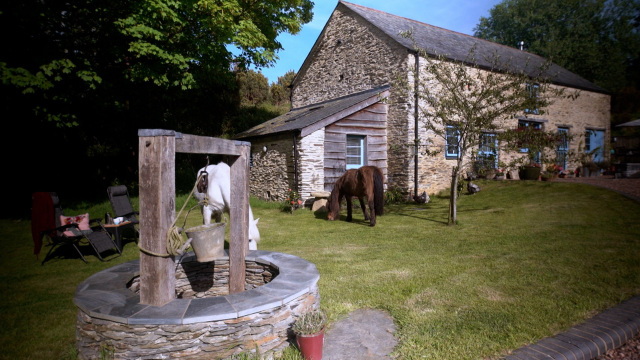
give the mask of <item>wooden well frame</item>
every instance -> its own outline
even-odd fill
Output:
[[[248,251],[249,201],[249,167],[250,143],[211,137],[183,134],[172,130],[154,129],[139,129],[138,133],[139,141],[139,181],[140,247],[149,251],[140,253],[140,304],[162,306],[175,299],[175,260],[173,256],[164,257],[152,255],[149,253],[166,254],[166,236],[175,218],[175,153],[213,154],[228,155],[231,172],[229,263],[229,294],[244,292],[245,274],[245,258]]]

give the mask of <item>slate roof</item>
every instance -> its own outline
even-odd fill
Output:
[[[291,110],[287,113],[258,125],[235,136],[235,139],[243,139],[260,136],[295,131],[300,131],[313,126],[325,120],[329,119],[333,122],[345,117],[369,105],[380,101],[380,95],[389,89],[391,85],[385,85],[380,87],[309,105]],[[324,127],[329,124],[323,124]]]
[[[418,48],[426,50],[430,55],[439,54],[458,61],[465,61],[471,48],[475,45],[476,57],[476,63],[482,68],[491,69],[490,58],[495,54],[499,55],[502,60],[507,60],[517,70],[524,70],[530,75],[544,63],[545,59],[537,55],[514,48],[413,20],[340,0],[336,8],[343,6],[349,9],[383,32],[395,41],[411,51],[415,50],[412,40],[398,35],[404,31],[412,30],[414,39]],[[608,93],[606,90],[567,70],[554,63],[548,70],[546,75],[556,84],[586,90],[603,93]]]

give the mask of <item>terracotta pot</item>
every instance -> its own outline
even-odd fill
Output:
[[[324,329],[320,332],[315,334],[307,335],[296,335],[296,339],[300,350],[305,360],[322,360],[322,352],[324,341]]]

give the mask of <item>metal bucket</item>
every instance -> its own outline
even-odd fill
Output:
[[[212,223],[190,228],[185,230],[187,237],[191,239],[191,245],[193,248],[198,262],[209,262],[224,256],[224,247],[225,223]]]

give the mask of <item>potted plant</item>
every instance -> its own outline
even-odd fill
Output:
[[[551,163],[546,166],[546,168],[544,172],[543,172],[541,176],[544,181],[550,181],[555,178],[559,177],[559,175],[563,169],[561,169],[563,168],[555,163]]]
[[[324,342],[324,332],[327,320],[326,315],[322,310],[315,310],[301,315],[295,322],[292,328],[295,335],[298,346],[305,360],[321,360],[322,356],[322,349]]]
[[[523,156],[515,157],[510,164],[513,167],[518,168],[520,179],[527,180],[539,180],[541,172],[541,165],[545,160],[549,160],[549,156],[560,142],[567,142],[569,137],[565,134],[561,134],[553,132],[548,132],[538,128],[528,127],[519,127],[515,129],[509,129],[500,134],[500,139],[504,147],[508,151],[515,151],[523,154]]]
[[[293,214],[294,211],[302,206],[302,201],[297,191],[290,189],[288,189],[288,193],[286,202],[286,206],[290,208],[290,212]]]

